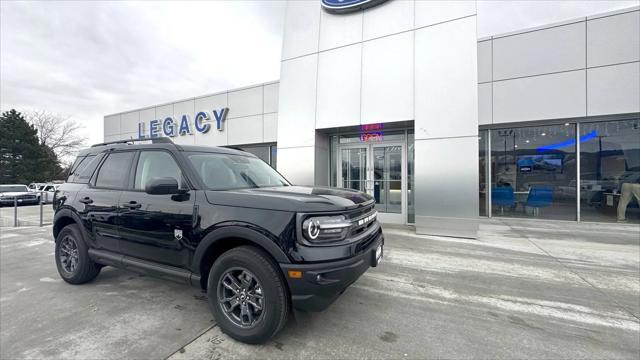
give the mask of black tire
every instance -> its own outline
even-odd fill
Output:
[[[230,250],[221,255],[215,262],[210,271],[208,279],[207,295],[210,308],[220,328],[224,333],[237,340],[245,343],[256,344],[264,343],[278,333],[286,323],[290,310],[290,301],[285,281],[280,270],[272,259],[263,251],[253,246],[241,246]],[[234,322],[231,315],[227,315],[223,309],[223,305],[219,298],[219,286],[223,286],[221,282],[222,277],[233,271],[243,271],[243,269],[248,271],[255,279],[255,283],[261,287],[260,293],[264,296],[261,301],[262,308],[260,316],[249,326],[244,327]]]
[[[84,241],[79,227],[75,224],[65,226],[56,237],[55,250],[56,265],[61,278],[68,283],[73,284],[82,284],[91,281],[97,277],[101,269],[99,265],[92,261],[88,254],[88,248]],[[75,248],[73,252],[76,256],[75,266],[69,267],[67,262],[63,259],[68,252],[68,244],[75,244]]]

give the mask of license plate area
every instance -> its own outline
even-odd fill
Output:
[[[380,262],[382,260],[383,254],[383,247],[384,246],[380,245],[374,250],[376,251],[372,251],[372,267],[376,267]]]

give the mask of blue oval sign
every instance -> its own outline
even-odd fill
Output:
[[[329,12],[336,13],[346,13],[354,11],[361,10],[375,6],[387,0],[321,0],[323,8]]]

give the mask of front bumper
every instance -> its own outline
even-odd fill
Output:
[[[376,249],[384,244],[384,237],[381,230],[374,241],[360,254],[348,259],[336,261],[310,264],[279,264],[289,285],[293,307],[299,310],[308,311],[321,311],[325,309],[335,301],[345,289],[353,283],[372,266],[377,266]],[[292,278],[288,276],[289,270],[302,272],[301,278]]]

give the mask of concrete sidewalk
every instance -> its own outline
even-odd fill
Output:
[[[385,227],[386,239],[385,257],[380,267],[370,270],[325,312],[299,315],[272,341],[258,347],[241,344],[225,336],[215,325],[201,293],[188,287],[108,268],[92,283],[73,287],[60,281],[55,271],[50,228],[1,229],[0,358],[50,357],[57,358],[262,358],[618,358],[638,359],[640,350],[640,227],[632,225],[579,224],[556,222],[484,220],[477,240],[417,236],[410,229]]]

